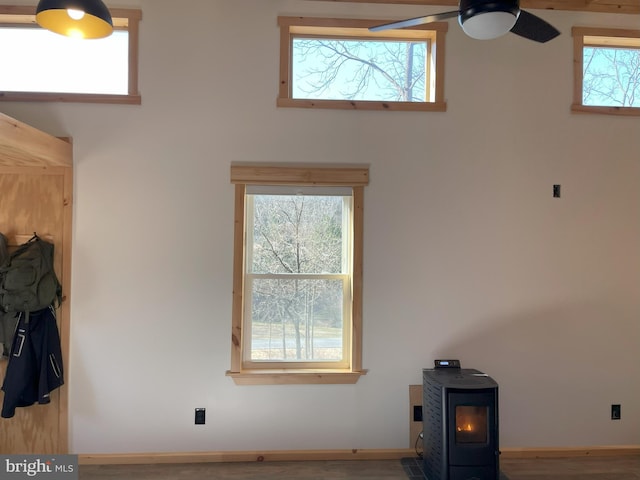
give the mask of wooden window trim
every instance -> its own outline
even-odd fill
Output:
[[[615,46],[624,47],[640,45],[640,30],[632,29],[598,28],[596,27],[572,27],[572,34],[573,39],[574,73],[573,100],[570,111],[578,113],[601,114],[624,116],[640,116],[640,107],[593,106],[583,105],[582,101],[583,89],[583,52],[584,46]],[[585,37],[602,37],[601,42],[594,39],[587,39],[585,42]],[[617,37],[621,41],[616,41]]]
[[[234,221],[233,289],[231,347],[231,368],[225,373],[238,385],[289,384],[355,384],[361,376],[368,372],[362,368],[362,310],[363,233],[364,186],[369,185],[369,167],[357,166],[353,167],[248,165],[231,165],[231,183],[235,184]],[[266,185],[331,186],[351,186],[353,190],[353,264],[352,283],[351,356],[349,369],[244,369],[242,360],[243,330],[243,309],[245,197],[246,186],[251,184]]]
[[[445,35],[448,30],[448,22],[437,22],[404,29],[372,33],[366,29],[386,22],[384,20],[350,19],[303,17],[286,17],[282,16],[277,18],[280,29],[280,42],[279,95],[277,101],[277,107],[316,108],[362,110],[419,111],[433,111],[442,112],[446,111],[446,102],[444,98]],[[434,92],[434,100],[425,102],[403,102],[381,101],[302,99],[291,99],[290,71],[292,38],[300,35],[345,37],[352,38],[365,37],[371,39],[409,39],[414,38],[431,40],[432,62],[428,67],[433,74]]]
[[[138,9],[110,8],[115,29],[127,30],[129,34],[128,71],[128,93],[124,95],[100,94],[61,93],[43,92],[0,92],[0,101],[57,102],[92,103],[141,105],[138,81],[139,77],[138,71],[139,59],[139,24],[142,19],[142,12]],[[35,19],[35,6],[0,6],[0,25],[27,26],[33,26],[38,28]]]

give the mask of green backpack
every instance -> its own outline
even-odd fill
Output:
[[[35,234],[30,240],[16,249],[0,267],[0,307],[6,312],[25,312],[28,320],[28,313],[52,306],[55,308],[60,305],[62,298],[62,289],[53,267],[54,245],[42,239]]]
[[[0,308],[0,342],[2,351],[0,355],[3,357],[8,357],[18,320],[18,314],[14,312],[6,313]],[[0,232],[0,267],[7,262],[9,257],[6,237]]]

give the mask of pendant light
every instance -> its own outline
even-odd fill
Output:
[[[111,15],[105,4],[100,0],[40,0],[36,10],[36,21],[43,28],[68,37],[92,39],[107,37],[113,32],[113,23]]]

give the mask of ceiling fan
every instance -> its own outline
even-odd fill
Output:
[[[544,43],[558,36],[560,32],[544,20],[526,11],[520,9],[519,0],[460,0],[458,10],[413,18],[371,27],[370,32],[410,27],[457,17],[464,32],[469,36],[476,39],[493,39],[510,32],[533,41]]]

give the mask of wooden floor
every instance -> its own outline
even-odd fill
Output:
[[[362,479],[385,480],[404,480],[408,478],[399,460],[386,460],[382,461],[324,461],[302,462],[224,463],[134,465],[81,465],[79,471],[79,480],[253,480],[341,480]],[[501,469],[509,480],[640,480],[640,456],[624,456],[622,457],[592,457],[537,459],[502,459]]]

